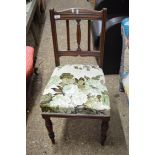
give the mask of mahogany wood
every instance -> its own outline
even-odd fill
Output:
[[[50,10],[51,30],[52,34],[54,51],[55,61],[56,66],[60,66],[60,59],[58,59],[62,56],[79,56],[77,55],[84,56],[92,56],[96,57],[99,61],[99,67],[103,67],[104,44],[105,38],[105,31],[106,13],[106,9],[104,9],[100,11],[92,10],[77,8],[73,8],[69,9],[60,11],[54,11],[54,9]],[[51,122],[50,117],[69,118],[83,118],[98,119],[102,120],[101,131],[101,144],[104,144],[104,142],[106,138],[106,133],[108,129],[108,123],[110,119],[110,117],[108,116],[100,115],[80,114],[68,114],[52,113],[48,113],[42,112],[42,117],[44,118],[46,127],[48,131],[49,135],[50,138],[53,144],[55,144],[54,134],[52,120]],[[99,51],[94,51],[90,49],[91,43],[91,36],[90,32],[91,26],[91,20],[102,20],[102,27],[100,39],[100,47]],[[58,20],[66,20],[67,41],[67,50],[65,51],[60,51],[58,48],[57,34],[56,27],[56,21]],[[80,24],[81,20],[88,20],[88,51],[83,51],[80,46],[81,40],[81,29]],[[76,51],[70,49],[70,40],[69,21],[74,19],[77,23],[77,33],[76,31],[77,43],[78,47]]]
[[[88,20],[88,51],[90,51],[91,41],[91,36],[90,31],[91,27],[90,29],[91,23],[91,22],[92,21]]]
[[[101,129],[101,145],[104,145],[106,139],[106,135],[109,125],[109,121],[108,121],[104,119],[102,120]]]
[[[54,9],[53,9],[51,10],[50,11],[50,15],[51,25],[51,29],[53,37],[53,45],[54,49],[55,61],[55,65],[57,66],[61,65],[60,64],[59,56],[57,50],[58,52],[58,43],[57,38],[56,23],[54,17]]]
[[[105,8],[105,12],[102,14],[102,26],[101,30],[100,43],[100,49],[99,47],[100,53],[100,59],[98,59],[99,61],[99,67],[100,65],[102,69],[103,66],[103,62],[104,54],[104,49],[105,37],[105,33],[106,23],[104,22],[103,21],[106,21],[106,15],[107,11]]]
[[[62,52],[58,52],[58,45],[56,27],[56,21],[59,20],[66,20],[67,39],[67,48],[69,52],[70,50],[70,39],[69,24],[69,20],[73,20],[77,21],[77,42],[78,46],[77,51],[79,52],[80,50],[80,53],[71,55],[74,56],[81,55],[90,56],[82,53],[84,51],[82,51],[80,46],[81,40],[81,32],[80,21],[83,20],[88,20],[88,51],[92,52],[90,49],[90,42],[91,37],[90,32],[91,26],[91,20],[95,20],[98,19],[102,20],[102,28],[100,40],[100,46],[99,53],[100,51],[100,56],[99,56],[94,53],[89,53],[90,55],[91,56],[98,57],[98,64],[102,69],[103,65],[104,46],[105,36],[105,31],[106,13],[107,11],[104,7],[104,9],[100,11],[92,10],[77,8],[73,8],[69,9],[60,11],[54,11],[54,9],[50,10],[51,28],[53,40],[54,53],[55,57],[55,62],[56,66],[59,66],[60,64],[60,59],[59,61],[60,56],[71,56],[69,55],[73,53],[68,53],[62,54]]]
[[[70,38],[69,25],[69,20],[66,20],[66,24],[67,32],[67,49],[70,50]]]
[[[60,57],[61,56],[80,56],[78,55],[83,56],[94,56],[92,57],[96,56],[94,57],[100,57],[100,53],[99,52],[91,51],[58,51]]]
[[[77,21],[76,19],[77,23],[77,42],[78,46],[77,51],[81,51],[80,45],[81,39],[81,34],[80,21],[82,21],[78,19]]]
[[[110,119],[110,117],[108,116],[98,115],[94,115],[88,114],[90,115],[82,114],[69,114],[55,113],[42,112],[42,116],[44,117],[48,116],[46,117],[53,117],[68,118],[72,117],[75,118],[80,118],[78,117],[82,118],[95,119],[100,119],[105,121],[109,121]]]
[[[54,134],[52,121],[51,121],[49,116],[45,115],[42,115],[42,116],[45,121],[45,125],[48,131],[49,136],[53,144],[55,144],[55,138],[54,140],[55,135]]]

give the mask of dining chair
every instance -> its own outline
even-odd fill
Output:
[[[50,138],[53,144],[55,144],[55,135],[53,129],[53,125],[50,117],[68,118],[72,118],[74,119],[79,118],[83,119],[86,118],[95,119],[99,119],[102,121],[101,126],[101,144],[104,145],[108,128],[108,124],[110,119],[110,102],[107,87],[106,89],[104,74],[101,68],[99,68],[103,66],[104,46],[105,34],[106,8],[100,11],[84,9],[80,8],[72,8],[60,11],[56,11],[53,9],[50,10],[51,29],[52,33],[54,51],[55,61],[56,68],[54,70],[45,88],[42,96],[40,105],[42,112],[42,116],[45,121],[45,125],[47,129]],[[70,64],[64,65],[60,65],[60,56],[92,56],[97,58],[98,65]],[[102,20],[102,26],[100,43],[100,47],[98,51],[91,50],[91,20]],[[57,26],[56,22],[61,20],[65,21],[67,38],[67,50],[60,50],[58,45],[57,32]],[[87,50],[82,50],[81,45],[81,26],[80,24],[83,19],[89,24],[85,23],[88,25],[88,43]],[[70,45],[70,23],[73,19],[76,23],[77,30],[76,28],[77,50],[71,50]]]

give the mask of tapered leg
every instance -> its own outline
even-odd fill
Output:
[[[101,126],[101,145],[104,145],[106,138],[107,132],[109,125],[109,120],[103,120]]]
[[[49,116],[43,116],[44,120],[45,120],[45,124],[48,131],[49,136],[53,144],[55,144],[55,138],[54,140],[55,135],[54,134],[52,121],[51,121]]]

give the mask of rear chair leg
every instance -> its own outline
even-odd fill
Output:
[[[105,120],[107,121],[103,120],[101,126],[101,145],[104,145],[106,138],[107,132],[109,125],[109,120]]]
[[[52,142],[52,144],[55,144],[55,138],[54,140],[55,135],[54,134],[52,121],[51,121],[49,116],[42,116],[45,121],[45,125],[48,131],[48,134]]]

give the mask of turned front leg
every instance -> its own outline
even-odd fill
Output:
[[[106,139],[108,127],[109,127],[109,120],[103,120],[101,126],[101,145],[104,145]]]
[[[55,138],[54,140],[55,135],[54,134],[52,121],[51,121],[49,116],[43,116],[43,118],[45,121],[45,125],[48,131],[48,134],[53,144],[55,144]]]

